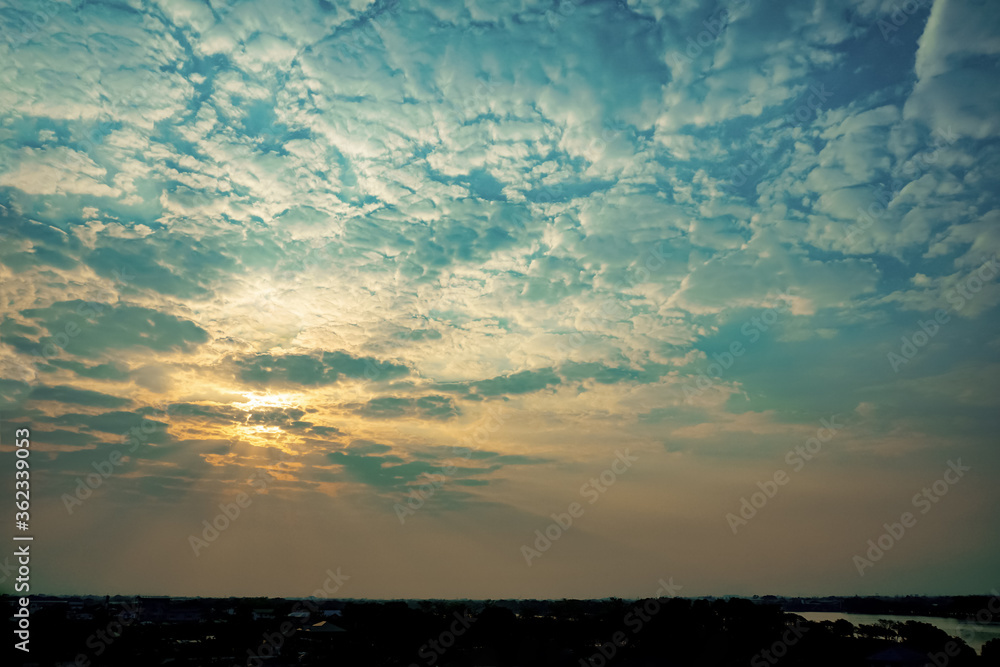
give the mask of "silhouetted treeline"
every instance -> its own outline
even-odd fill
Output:
[[[924,622],[883,622],[857,627],[846,621],[811,623],[772,604],[744,599],[689,600],[685,599],[458,602],[450,601],[336,601],[332,600],[109,598],[78,601],[48,599],[31,613],[31,654],[18,656],[18,664],[57,665],[244,665],[249,667],[334,664],[378,666],[615,667],[692,666],[870,666],[935,664],[939,667],[1000,666],[1000,639],[988,643],[980,656],[960,640]],[[3,599],[9,615],[15,610],[10,598]]]

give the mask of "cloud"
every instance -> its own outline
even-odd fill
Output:
[[[168,367],[161,365],[146,365],[135,369],[132,373],[132,379],[138,385],[153,392],[162,394],[167,392],[172,386],[172,379],[170,371]]]
[[[450,397],[438,395],[430,395],[417,398],[399,397],[381,397],[372,399],[357,408],[357,413],[367,417],[377,419],[408,418],[447,420],[460,415],[460,410]]]
[[[15,159],[15,168],[0,174],[0,185],[16,188],[27,194],[40,195],[85,195],[118,197],[119,190],[104,183],[107,173],[105,169],[95,163],[87,155],[66,147],[60,147],[49,149],[36,149],[26,146]]]
[[[560,374],[569,381],[578,381],[591,379],[597,383],[606,384],[614,384],[620,382],[656,382],[660,376],[668,372],[669,367],[663,365],[651,364],[642,369],[636,369],[625,367],[613,367],[591,362],[592,363],[571,363],[563,365],[559,370]]]
[[[3,407],[11,407],[20,405],[31,392],[31,385],[26,382],[5,378],[0,378],[0,399],[2,399],[2,403],[0,403]]]
[[[393,448],[368,440],[354,440],[345,449],[326,453],[326,458],[333,463],[342,467],[347,479],[383,491],[404,490],[408,487],[433,480],[446,486],[452,483],[467,486],[487,486],[490,480],[479,478],[509,466],[537,465],[547,463],[549,459],[524,455],[503,455],[489,450],[471,450],[466,457],[457,457],[453,449],[440,447],[418,450],[413,453],[421,458],[407,460],[398,454],[387,453]],[[476,466],[471,462],[482,461],[485,466]]]
[[[23,309],[20,315],[46,330],[47,334],[37,341],[21,343],[29,350],[34,345],[40,354],[48,354],[51,347],[79,357],[100,354],[106,351],[134,347],[142,347],[161,352],[190,349],[208,340],[208,333],[190,320],[145,307],[120,304],[113,305],[77,300],[55,302],[47,307]]]
[[[389,445],[380,444],[367,440],[354,440],[346,448],[348,452],[359,454],[380,454],[388,452],[392,449]]]
[[[51,359],[47,362],[53,366],[73,371],[78,376],[94,379],[114,381],[122,381],[127,380],[130,376],[128,368],[114,362],[91,365],[89,366],[80,362],[71,360]]]
[[[997,11],[975,0],[940,0],[909,13],[896,0],[828,0],[802,3],[507,1],[107,2],[39,4],[47,20],[28,37],[19,32],[27,8],[0,11],[4,122],[0,126],[0,398],[5,418],[29,421],[47,446],[54,486],[72,493],[76,478],[138,428],[145,443],[88,507],[110,545],[152,535],[143,548],[171,554],[169,542],[262,468],[275,476],[266,496],[225,539],[235,549],[249,549],[257,528],[293,540],[292,523],[271,521],[271,511],[319,507],[368,580],[396,595],[413,581],[487,581],[498,579],[453,576],[469,562],[495,566],[501,580],[525,582],[489,544],[470,559],[468,526],[488,525],[498,543],[514,543],[567,501],[558,495],[605,469],[608,452],[619,445],[640,452],[644,472],[610,492],[586,531],[615,552],[588,551],[586,566],[605,567],[627,543],[639,578],[673,555],[648,526],[664,526],[699,553],[728,553],[708,536],[717,500],[735,492],[818,418],[837,411],[859,416],[849,441],[839,441],[781,527],[833,526],[822,538],[844,540],[885,496],[925,485],[925,463],[970,450],[992,471],[989,356],[996,353],[997,284],[987,280],[897,375],[886,361],[998,251],[997,43]],[[393,583],[358,544],[400,554],[401,532],[370,528],[395,523],[391,504],[442,471],[449,460],[458,465],[430,503],[442,510],[405,550],[422,576]],[[186,590],[234,581],[282,586],[225,557],[193,574]],[[559,597],[593,579],[555,551],[541,591]],[[101,588],[101,567],[45,562],[57,589]],[[112,584],[135,591],[173,570],[120,562]],[[171,529],[129,532],[111,511],[122,503],[144,507],[143,521]],[[705,564],[679,559],[692,576],[730,586]],[[846,487],[852,507],[829,515],[829,498]],[[76,521],[50,543],[83,544]],[[688,402],[684,390],[705,376],[712,386]],[[669,510],[691,500],[694,514],[679,523]],[[879,467],[887,454],[910,455],[903,467]],[[965,524],[988,525],[989,517],[974,508]],[[810,580],[790,568],[780,584]],[[872,485],[843,477],[867,469]],[[747,349],[723,365],[735,341]],[[363,525],[366,540],[340,538]],[[460,457],[450,443],[479,447]],[[766,330],[752,321],[778,314]]]
[[[1000,52],[1000,17],[995,12],[983,11],[983,5],[972,0],[937,0],[933,5],[916,54],[915,70],[918,80],[906,104],[906,117],[920,119],[933,129],[954,131],[962,135],[977,138],[995,137],[1000,131],[1000,122],[994,112],[1000,102],[1000,77],[996,65]]]
[[[75,388],[70,386],[35,386],[28,395],[27,400],[32,401],[50,401],[78,405],[111,408],[122,407],[131,403],[130,399],[125,399],[94,391]]]
[[[317,356],[301,354],[279,355],[263,354],[235,361],[241,379],[249,382],[262,384],[275,382],[288,384],[319,385],[336,383],[342,378],[358,379],[363,378],[373,381],[384,381],[408,375],[411,370],[405,365],[369,357],[356,357],[344,352],[324,352]]]
[[[810,259],[807,253],[781,244],[773,234],[765,232],[753,238],[740,251],[712,258],[694,269],[685,279],[681,289],[671,298],[678,306],[696,313],[717,312],[725,309],[750,307],[765,308],[781,303],[793,305],[798,313],[808,314],[820,308],[843,307],[860,295],[874,291],[878,280],[878,268],[871,261],[852,259],[839,259],[824,261]]]
[[[349,479],[383,490],[401,487],[414,482],[423,476],[436,472],[436,466],[425,462],[406,462],[400,457],[393,455],[382,456],[341,451],[335,451],[325,455],[332,463],[342,466]]]
[[[70,426],[121,438],[126,437],[135,428],[139,429],[144,441],[154,444],[163,444],[169,441],[168,424],[151,418],[144,412],[113,411],[96,414],[64,413],[54,417],[48,417],[38,420],[61,426]]]
[[[46,445],[58,445],[76,447],[85,447],[99,441],[99,439],[90,434],[62,429],[50,430],[42,430],[36,429],[32,435],[37,442]]]
[[[176,242],[165,241],[155,244],[139,239],[110,240],[86,256],[85,261],[98,275],[116,279],[123,283],[123,293],[145,288],[162,294],[188,298],[207,294],[208,290],[204,285],[234,266],[232,260],[215,251],[208,250],[198,244],[186,243],[182,253]],[[157,261],[156,255],[161,255],[161,261]],[[149,252],[154,247],[158,252]]]
[[[562,381],[550,368],[536,371],[527,370],[512,374],[479,381],[470,384],[470,388],[479,395],[486,396],[514,395],[538,391],[560,383]]]

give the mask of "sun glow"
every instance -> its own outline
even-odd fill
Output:
[[[255,446],[276,448],[289,453],[293,452],[289,440],[290,436],[278,426],[257,424],[240,424],[235,426],[236,437],[240,440]]]
[[[297,395],[289,393],[285,394],[280,394],[253,392],[238,392],[243,394],[246,400],[232,403],[234,406],[244,411],[249,412],[262,408],[285,408],[293,406]]]
[[[240,391],[245,400],[232,402],[232,406],[246,413],[245,422],[235,425],[236,437],[258,447],[274,447],[290,453],[291,449],[288,440],[290,435],[278,425],[270,424],[250,423],[254,412],[271,409],[284,409],[299,406],[301,395],[293,393],[250,392]]]

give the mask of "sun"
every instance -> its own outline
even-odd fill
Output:
[[[233,402],[234,407],[249,412],[262,408],[283,408],[290,407],[296,404],[297,394],[288,393],[284,394],[280,394],[255,392],[237,392],[242,394],[246,400],[242,401]]]
[[[278,425],[272,424],[259,424],[251,423],[252,414],[256,411],[271,409],[281,409],[299,406],[301,402],[302,395],[292,393],[249,392],[239,391],[245,400],[231,402],[232,406],[246,413],[246,417],[243,423],[234,424],[235,435],[241,440],[255,446],[262,447],[272,447],[291,452],[289,439],[290,435]]]

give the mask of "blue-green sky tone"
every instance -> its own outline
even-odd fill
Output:
[[[31,0],[0,5],[0,395],[3,485],[13,485],[13,429],[30,427],[37,592],[308,596],[334,567],[352,577],[339,594],[351,597],[586,597],[647,595],[669,576],[688,594],[983,593],[999,584],[1000,268],[1000,8],[985,0],[630,1],[434,0]],[[870,567],[856,560],[906,511],[917,521]],[[250,500],[215,538],[205,532],[224,504]],[[583,511],[546,547],[541,535],[575,502]]]

